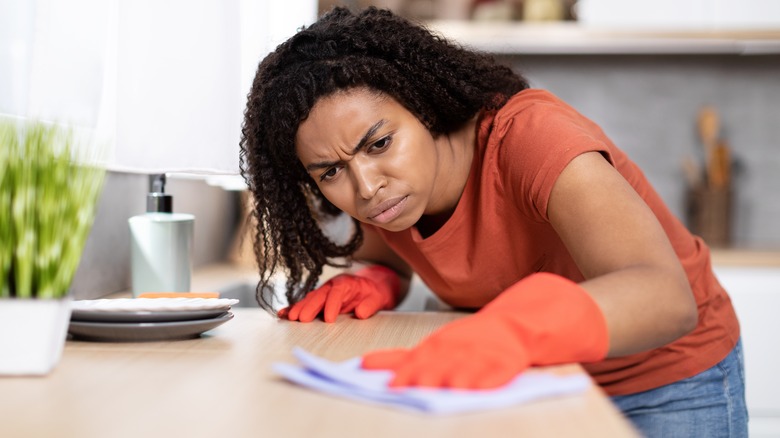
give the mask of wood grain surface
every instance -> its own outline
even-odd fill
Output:
[[[234,319],[197,339],[146,343],[99,343],[68,340],[60,364],[46,377],[0,377],[0,436],[7,437],[245,437],[548,437],[616,437],[637,436],[632,428],[596,385],[582,394],[550,399],[493,411],[452,416],[430,416],[336,398],[290,384],[272,373],[271,364],[278,361],[294,362],[290,350],[297,345],[332,360],[343,360],[380,347],[410,346],[441,325],[463,315],[456,313],[437,312],[411,313],[383,312],[364,322],[344,315],[334,324],[315,322],[307,324],[278,321],[259,309],[238,308]],[[581,373],[579,364],[550,368],[556,373]]]

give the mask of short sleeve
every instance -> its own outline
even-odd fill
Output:
[[[493,151],[495,162],[492,166],[498,174],[498,178],[506,194],[523,214],[537,222],[549,222],[547,211],[548,201],[554,184],[565,167],[577,156],[585,152],[596,151],[601,153],[613,164],[606,139],[600,128],[566,104],[550,97],[549,101],[541,99],[524,105],[515,105],[507,111],[501,111],[494,120],[493,133],[489,141],[488,149]]]

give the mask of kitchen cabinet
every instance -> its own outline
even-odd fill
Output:
[[[750,417],[749,424],[750,436],[755,438],[780,436],[780,378],[777,373],[780,368],[780,350],[777,338],[780,333],[780,319],[777,314],[780,309],[780,266],[751,266],[719,265],[715,264],[715,271],[718,278],[729,293],[740,321],[745,360],[746,397]]]

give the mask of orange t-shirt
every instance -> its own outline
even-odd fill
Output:
[[[454,213],[438,231],[424,240],[416,228],[393,232],[374,227],[387,243],[404,259],[439,298],[453,307],[479,309],[511,285],[530,274],[541,271],[554,273],[578,282],[585,280],[568,251],[551,225],[547,215],[547,205],[554,182],[567,164],[577,155],[591,151],[601,152],[633,187],[653,211],[665,230],[688,276],[698,307],[698,325],[694,331],[666,346],[645,352],[584,365],[586,369],[610,395],[630,394],[654,388],[692,376],[713,366],[725,357],[735,345],[739,336],[739,325],[729,297],[716,279],[711,268],[709,249],[701,239],[692,235],[668,209],[637,166],[611,142],[598,126],[547,91],[531,89],[516,94],[500,110],[483,114],[478,124],[477,147],[468,181]]]

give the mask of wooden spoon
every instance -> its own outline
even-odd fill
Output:
[[[719,135],[720,125],[719,117],[716,109],[711,106],[706,106],[701,108],[698,118],[698,125],[700,138],[704,149],[705,162],[704,165],[706,170],[707,180],[711,186],[714,180],[719,181],[723,180],[720,174],[722,168],[717,162],[717,158],[715,158],[715,151],[717,144]]]
[[[731,151],[726,141],[720,140],[714,150],[713,160],[716,167],[717,167],[717,171],[712,174],[712,179],[711,181],[713,188],[720,189],[725,189],[730,185],[731,173]]]

